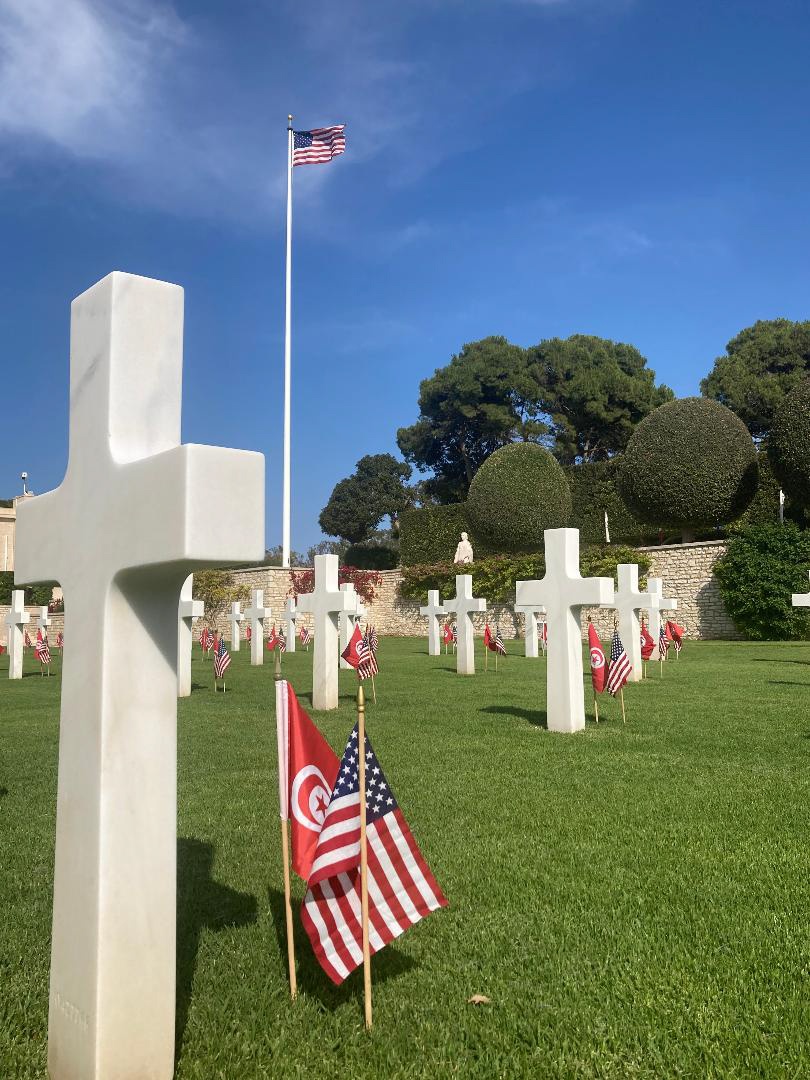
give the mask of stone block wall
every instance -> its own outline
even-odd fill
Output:
[[[713,542],[643,548],[651,560],[651,575],[663,578],[665,595],[678,600],[677,618],[692,639],[741,639],[725,610],[713,572],[713,566],[725,551],[725,542]],[[427,620],[419,614],[419,603],[402,599],[399,595],[400,570],[381,572],[382,583],[374,603],[368,606],[367,617],[382,635],[407,636],[427,636]],[[281,626],[281,615],[290,592],[290,571],[271,567],[253,567],[232,572],[235,583],[248,589],[264,588],[264,605],[272,609],[270,624]],[[506,639],[523,636],[523,617],[515,615],[510,605],[493,604],[486,615],[475,615],[475,627],[481,633],[487,618],[492,628],[498,626]],[[614,625],[611,611],[587,609],[583,613],[583,636],[590,614],[603,637],[608,635]],[[51,644],[55,641],[56,633],[63,628],[63,615],[53,615],[49,633]],[[5,643],[6,629],[3,620],[9,608],[0,606],[0,643]],[[298,625],[312,627],[310,616],[301,615]],[[225,618],[218,628],[229,636],[229,623]],[[32,626],[36,625],[37,608],[29,608]]]

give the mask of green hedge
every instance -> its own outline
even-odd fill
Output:
[[[487,547],[474,533],[469,524],[465,502],[447,505],[431,505],[415,510],[405,511],[400,518],[399,538],[400,544],[400,561],[403,566],[436,563],[447,561],[452,562],[462,531],[468,532],[476,557],[487,553]]]
[[[788,393],[775,413],[770,435],[768,452],[773,471],[788,496],[800,507],[810,507],[810,380],[799,384]]]
[[[342,562],[344,566],[373,570],[388,570],[395,569],[399,564],[399,551],[396,546],[388,544],[362,544],[350,544],[343,557]]]
[[[10,605],[12,591],[16,588],[22,588],[25,594],[25,603],[29,605],[46,606],[51,601],[53,589],[58,583],[52,582],[37,583],[29,586],[14,586],[14,575],[12,571],[0,572],[0,604]]]
[[[608,512],[611,543],[622,542],[632,544],[643,544],[656,542],[657,534],[653,528],[646,527],[631,514],[620,497],[617,487],[617,474],[620,458],[571,466],[566,470],[570,485],[572,501],[572,511],[568,527],[579,528],[581,543],[598,544],[604,543],[604,512]]]
[[[403,598],[426,603],[428,590],[437,588],[444,599],[455,596],[455,577],[460,572],[471,572],[473,579],[474,594],[491,602],[515,603],[515,581],[542,578],[545,572],[544,554],[537,553],[520,556],[493,556],[476,561],[462,571],[449,560],[430,565],[403,566],[400,593]],[[580,558],[582,576],[615,576],[618,563],[638,563],[641,575],[646,575],[650,566],[649,556],[632,548],[612,545],[589,545],[582,548]]]
[[[544,530],[566,526],[571,513],[571,494],[567,478],[561,466],[545,448],[533,443],[513,443],[496,451],[485,460],[473,478],[467,498],[467,516],[476,535],[483,537],[489,546],[500,552],[532,552],[542,549]]]
[[[649,525],[686,531],[715,527],[733,521],[741,515],[753,498],[757,488],[757,454],[748,430],[737,416],[718,402],[700,398],[685,398],[659,407],[642,420],[631,437],[619,465],[617,475],[619,493],[632,514]]]
[[[716,564],[714,570],[726,608],[738,630],[751,640],[810,640],[810,613],[805,609],[791,607],[792,593],[808,592],[808,572],[810,568],[810,532],[802,532],[792,521],[781,525],[761,525],[742,529],[730,538],[725,555]]]

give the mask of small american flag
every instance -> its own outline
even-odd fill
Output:
[[[207,653],[211,648],[213,644],[211,633],[207,627],[206,627],[201,630],[199,638],[200,644],[203,652]]]
[[[61,631],[57,633],[56,642],[56,646],[61,649],[65,648],[64,647],[64,636]]]
[[[451,628],[452,634],[452,639],[455,644],[457,642],[458,634],[458,628],[457,623],[454,623]]]
[[[611,645],[610,663],[606,685],[606,689],[613,697],[625,685],[632,670],[630,663],[617,630],[614,630]]]
[[[311,633],[308,628],[302,627],[300,634],[300,640],[303,646],[308,646],[311,640]]]
[[[368,639],[368,628],[366,634],[357,645],[357,653],[359,660],[357,668],[358,678],[362,680],[369,678],[373,678],[379,671],[374,651],[370,646]]]
[[[41,664],[51,664],[51,659],[47,637],[43,638],[39,630],[37,636],[37,641],[35,649],[35,655]]]
[[[502,655],[506,655],[506,651],[504,641],[499,627],[497,627],[493,643],[493,651]]]
[[[30,636],[26,629],[24,636],[24,647],[30,648],[32,644]]]
[[[378,636],[375,626],[367,627],[365,638],[368,645],[375,657],[378,650]]]
[[[659,644],[659,658],[662,660],[666,660],[669,646],[663,623],[660,628],[658,646]]]
[[[358,730],[356,725],[348,740],[320,832],[302,910],[302,922],[321,966],[333,982],[339,985],[363,962],[360,884],[360,803],[358,759]],[[418,847],[382,771],[367,737],[365,747],[369,915],[369,942],[372,955],[430,913],[448,904]]]
[[[277,637],[277,647],[280,652],[286,652],[287,647],[285,635],[284,635],[283,631],[280,631]]]
[[[225,645],[224,637],[220,637],[214,650],[214,669],[215,679],[224,679],[225,673],[231,662],[231,657]]]
[[[293,166],[316,163],[323,163],[331,161],[334,157],[345,152],[345,125],[341,124],[301,132],[293,131],[293,147],[292,162]]]

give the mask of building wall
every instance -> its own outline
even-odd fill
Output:
[[[740,638],[725,610],[713,572],[714,565],[726,549],[723,541],[707,543],[662,546],[642,549],[651,557],[651,575],[663,578],[665,596],[678,599],[677,618],[692,639],[736,639]],[[421,636],[427,633],[426,619],[419,615],[419,603],[401,599],[398,592],[401,574],[398,570],[381,572],[382,583],[375,601],[368,607],[367,619],[376,625],[379,634],[400,636]],[[290,588],[290,572],[279,568],[255,567],[233,572],[234,582],[249,589],[260,588],[264,589],[264,606],[273,609],[269,624],[281,625],[281,616]],[[522,635],[523,616],[515,616],[510,605],[492,604],[487,614],[475,616],[475,624],[481,632],[488,617],[491,626],[499,626],[505,639]],[[612,627],[613,616],[610,611],[585,609],[582,622],[584,635],[588,615],[592,616],[601,633],[606,635]],[[51,643],[62,626],[62,615],[54,615],[49,631]],[[0,606],[0,642],[5,642],[6,629],[3,620],[9,608]],[[310,617],[302,615],[297,625],[312,626]],[[228,621],[223,619],[220,629],[228,635]],[[29,607],[34,625],[38,609]]]
[[[14,571],[14,542],[16,519],[16,511],[15,507],[9,508],[0,506],[0,571]]]

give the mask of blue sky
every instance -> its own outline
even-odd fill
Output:
[[[332,164],[295,169],[293,389],[293,546],[300,551],[321,538],[316,519],[333,486],[364,453],[395,451],[396,427],[415,421],[418,384],[468,341],[497,333],[526,346],[548,336],[587,332],[634,343],[677,394],[692,394],[729,338],[758,318],[810,318],[810,139],[810,10],[804,0],[709,2],[658,0],[295,0],[163,3],[158,0],[0,0],[0,362],[3,414],[0,497],[18,493],[23,468],[38,493],[59,484],[66,465],[69,301],[113,268],[169,280],[186,288],[183,440],[257,449],[268,455],[267,545],[280,543],[281,425],[286,114],[292,110],[298,128],[346,122],[347,152]]]

